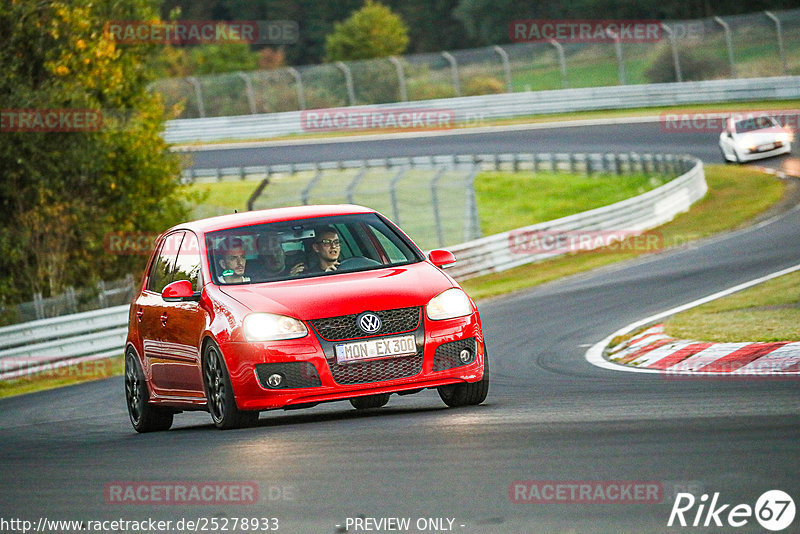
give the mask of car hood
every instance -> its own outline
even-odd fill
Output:
[[[744,138],[749,139],[756,143],[760,143],[771,142],[775,140],[777,136],[787,133],[782,128],[770,128],[768,129],[756,130],[749,132],[737,134],[738,139],[741,140]]]
[[[267,283],[219,287],[221,291],[239,301],[253,311],[278,313],[305,320],[359,313],[368,310],[373,311],[423,305],[436,295],[453,286],[451,280],[436,267],[425,261],[410,265],[360,272],[326,275],[310,278]]]

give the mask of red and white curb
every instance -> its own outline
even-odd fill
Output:
[[[678,307],[667,310],[628,325],[610,335],[587,350],[585,357],[588,362],[599,367],[619,371],[701,376],[717,375],[738,376],[779,376],[789,378],[800,378],[800,342],[750,343],[713,343],[676,339],[664,334],[662,320],[667,317],[745,289],[774,278],[800,270],[800,264],[738,285]],[[648,328],[618,346],[608,347],[614,339],[644,327]]]
[[[630,339],[609,350],[606,354],[609,361],[644,369],[653,369],[668,373],[706,373],[740,375],[770,375],[786,373],[795,374],[800,373],[800,342],[740,343],[716,343],[692,341],[673,338],[665,335],[663,324],[657,324],[647,329]]]

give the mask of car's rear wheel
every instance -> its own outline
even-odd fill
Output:
[[[130,350],[126,353],[125,362],[125,373],[124,377],[126,400],[128,411],[132,425],[136,431],[142,433],[168,430],[173,422],[174,412],[166,409],[151,405],[148,401],[149,393],[143,371],[135,354]]]
[[[231,429],[254,425],[259,417],[259,411],[245,411],[237,409],[229,374],[220,350],[215,343],[211,342],[206,345],[203,355],[203,374],[207,400],[208,410],[216,427],[222,429]]]
[[[387,404],[391,394],[376,394],[360,397],[351,398],[350,402],[355,409],[360,410],[379,408]]]
[[[472,405],[477,405],[483,402],[487,397],[489,385],[489,373],[488,356],[486,352],[484,354],[484,373],[483,377],[480,381],[472,383],[464,383],[441,386],[437,388],[440,397],[445,404],[450,407],[456,407]]]

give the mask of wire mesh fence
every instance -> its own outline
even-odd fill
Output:
[[[800,74],[800,9],[705,19],[663,22],[660,39],[629,42],[526,42],[450,52],[420,54],[353,62],[344,62],[210,76],[159,80],[152,87],[162,94],[167,105],[181,110],[177,118],[229,116],[375,104],[511,92],[680,81],[743,78]]]

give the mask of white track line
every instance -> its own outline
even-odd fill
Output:
[[[658,369],[637,368],[610,362],[603,357],[603,352],[613,338],[624,335],[636,329],[663,319],[667,317],[743,290],[780,276],[800,270],[800,263],[796,265],[732,287],[688,303],[653,315],[630,324],[609,335],[604,339],[596,343],[586,351],[585,358],[590,364],[603,368],[618,371],[653,373],[663,374],[665,371]],[[714,374],[727,375],[731,373],[710,373],[704,373],[705,376]]]

